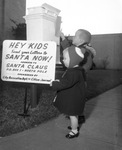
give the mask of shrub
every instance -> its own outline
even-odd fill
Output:
[[[24,23],[18,23],[15,21],[11,19],[11,20],[15,25],[15,27],[12,27],[12,33],[16,40],[26,40],[26,24]]]

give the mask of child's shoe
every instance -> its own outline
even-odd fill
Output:
[[[79,132],[75,133],[73,131],[69,131],[71,132],[67,134],[66,137],[66,138],[71,139],[79,136]]]

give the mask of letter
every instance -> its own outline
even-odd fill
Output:
[[[11,55],[9,59],[14,59],[14,55]]]
[[[21,42],[17,42],[15,46],[15,48],[18,48],[20,43]]]
[[[38,44],[37,42],[34,47],[34,50]]]
[[[26,55],[21,55],[20,60],[25,56]]]
[[[8,67],[10,66],[10,63],[9,63],[5,66]]]
[[[44,69],[47,70],[48,66],[46,66],[48,65],[44,66]]]
[[[48,45],[48,43],[45,43],[43,49],[47,49]]]
[[[34,56],[32,60],[37,60],[38,58],[38,56]]]
[[[40,43],[39,44],[37,47],[37,49],[41,49],[43,45],[44,44]]]
[[[47,51],[45,51],[44,50],[43,55],[47,55]]]
[[[10,43],[9,48],[13,48],[15,44],[15,42],[11,42],[13,43]]]
[[[46,60],[50,57],[44,56],[42,58],[43,61],[48,61]]]
[[[13,59],[19,59],[20,55],[15,55],[15,58]]]
[[[24,68],[24,64],[20,64],[19,68],[20,66],[20,68]]]
[[[29,50],[29,48],[33,49],[33,47],[34,43],[30,43],[28,47]]]
[[[26,43],[21,43],[21,47],[22,49],[25,44],[26,46]]]
[[[15,66],[15,68],[20,66],[20,64],[12,64],[14,68]]]
[[[30,69],[31,65],[28,65],[27,68]]]
[[[27,55],[24,60],[29,60],[29,55]]]
[[[11,54],[7,54],[5,58],[5,59],[9,59],[10,55]]]

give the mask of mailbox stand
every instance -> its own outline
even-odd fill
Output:
[[[60,12],[60,10],[49,5],[45,3],[42,6],[38,7],[33,7],[28,9],[28,15],[24,16],[25,20],[26,20],[27,28],[27,40],[48,41],[55,41],[59,46],[59,39],[58,34],[57,34],[60,29],[61,17],[58,16],[58,15]],[[31,108],[35,108],[37,105],[37,86],[38,85],[34,84],[32,85],[31,86]],[[61,53],[58,52],[57,54],[59,55]],[[61,56],[57,56],[59,57]]]

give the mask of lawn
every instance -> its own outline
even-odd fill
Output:
[[[27,102],[29,103],[31,97],[30,84],[20,83],[4,82],[0,80],[0,136],[2,137],[6,136],[26,130],[34,127],[52,119],[60,114],[55,108],[52,104],[53,99],[55,94],[47,85],[38,85],[38,96],[39,102],[38,106],[34,109],[29,108],[28,114],[31,116],[27,117],[23,117],[18,115],[18,114],[23,113],[23,107],[25,91],[25,88],[28,87],[27,96]],[[121,84],[122,82],[122,70],[91,70],[88,75],[87,81],[88,81],[87,99],[89,100],[94,97],[104,92]],[[61,76],[63,72],[62,71],[58,71],[57,73],[57,77]]]

